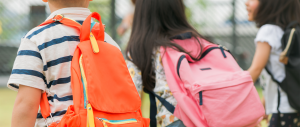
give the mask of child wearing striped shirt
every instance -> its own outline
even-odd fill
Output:
[[[76,47],[79,42],[79,33],[76,29],[63,25],[59,21],[48,25],[34,28],[31,30],[22,38],[18,53],[13,68],[12,73],[9,79],[7,86],[11,89],[18,91],[12,114],[12,127],[32,127],[34,126],[39,127],[46,126],[45,120],[42,117],[38,110],[42,92],[47,92],[48,98],[50,105],[52,118],[47,119],[48,124],[54,122],[59,122],[66,112],[68,106],[73,104],[73,99],[70,79],[71,77],[70,70],[72,57]],[[87,8],[91,0],[43,0],[44,2],[48,2],[52,14],[46,20],[53,18],[55,15],[60,14],[64,15],[64,17],[72,19],[82,24],[82,22],[92,13]],[[113,39],[109,35],[105,34],[105,41],[119,48]]]

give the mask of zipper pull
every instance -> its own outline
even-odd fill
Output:
[[[92,47],[94,53],[99,53],[99,47],[96,39],[92,32],[90,34],[90,39]]]
[[[204,91],[200,91],[199,94],[199,98],[200,102],[199,100],[201,106],[202,104],[203,106],[203,99],[202,92]]]
[[[87,117],[88,119],[87,120],[89,127],[95,127],[94,118],[93,110],[91,104],[88,103],[87,106]]]
[[[101,121],[104,127],[108,127],[105,121],[101,118],[96,117],[97,119]]]
[[[219,47],[225,59],[226,58],[227,58],[226,54],[225,53],[223,46],[219,45]]]

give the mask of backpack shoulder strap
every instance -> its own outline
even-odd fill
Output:
[[[285,28],[288,29],[289,29],[293,27],[297,24],[299,25],[299,22],[297,21],[293,21]]]
[[[266,66],[265,68],[266,72],[271,76],[272,80],[278,84],[277,91],[278,94],[277,99],[277,108],[278,114],[282,114],[281,113],[279,109],[280,108],[281,96],[279,88],[280,86],[279,87],[280,82],[277,80],[275,78],[268,68]],[[280,116],[278,121],[281,121],[280,118],[281,120]],[[280,122],[277,124],[280,125]]]
[[[81,24],[77,22],[74,20],[64,17],[64,15],[60,14],[57,15],[53,17],[53,18],[46,21],[39,25],[40,26],[42,26],[56,22],[59,22],[67,26],[68,26],[78,29],[80,32],[81,28]]]
[[[205,56],[213,50],[218,49],[220,49],[222,54],[224,58],[228,58],[227,57],[225,53],[226,50],[228,52],[234,57],[230,51],[228,49],[221,45],[220,45],[217,47],[214,46],[207,49],[203,52],[200,59],[204,58]]]
[[[289,36],[288,43],[287,43],[285,48],[281,54],[280,55],[279,61],[285,64],[286,66],[288,63],[288,57],[290,50],[289,50],[293,42],[294,41],[292,41],[296,30],[297,29],[293,28],[292,29]]]
[[[63,15],[59,14],[60,15],[57,15],[51,19],[50,19],[46,21],[40,25],[38,26],[42,26],[56,22],[59,22],[63,24],[68,26],[73,27],[79,30],[81,29],[81,25],[75,21],[71,19],[67,18],[66,19]],[[42,95],[42,97],[40,103],[41,113],[44,119],[45,119],[50,116],[52,117],[51,114],[50,106],[48,101],[46,92],[45,91]]]
[[[144,89],[145,92],[149,94],[150,102],[150,127],[157,127],[156,114],[157,116],[157,109],[155,97],[161,102],[163,106],[165,106],[166,109],[173,114],[174,114],[175,108],[175,106],[174,106],[167,101],[163,98],[156,94],[152,91],[151,91]]]

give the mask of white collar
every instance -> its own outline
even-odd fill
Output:
[[[52,19],[55,15],[60,14],[64,15],[66,17],[77,21],[79,20],[84,21],[91,13],[91,12],[88,8],[76,7],[71,7],[67,8],[63,8],[55,11],[51,13],[49,17],[46,20]]]

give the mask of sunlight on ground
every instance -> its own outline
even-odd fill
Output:
[[[11,119],[11,115],[13,107],[13,104],[16,97],[17,92],[15,92],[6,88],[1,88],[0,86],[0,127],[10,127]],[[150,97],[148,95],[144,93],[142,97],[143,97],[142,106],[141,108],[143,112],[143,116],[147,118],[149,118],[149,109],[150,109],[149,105],[150,103],[148,98]],[[265,121],[262,121],[262,127],[267,127],[267,125]],[[261,93],[262,92],[260,88],[257,88],[259,95],[262,96]]]
[[[13,106],[17,93],[17,92],[10,90],[6,88],[1,88],[0,86],[0,127],[10,127],[11,119],[12,114]]]
[[[142,99],[143,97],[142,102],[142,108],[141,108],[143,113],[143,117],[149,118],[150,114],[149,112],[150,108],[150,103],[148,94],[144,93],[143,92]],[[262,97],[262,91],[261,87],[257,87],[257,90],[260,97]],[[267,124],[265,120],[261,122],[261,124],[262,126],[260,127],[267,127]]]

